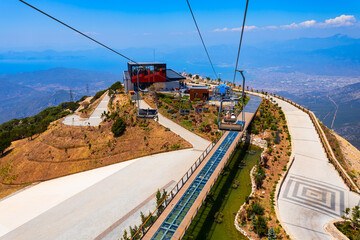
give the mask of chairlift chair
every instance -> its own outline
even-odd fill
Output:
[[[158,111],[155,109],[144,109],[138,108],[137,113],[137,117],[140,118],[147,118],[152,119],[157,117],[158,115]]]
[[[203,112],[208,112],[209,110],[209,102],[205,102],[203,106]]]
[[[234,105],[232,105],[234,114],[235,114],[237,120],[238,114],[236,116],[237,111],[235,106],[239,99],[238,99],[237,95],[233,96],[228,99],[221,99],[218,115],[218,126],[219,130],[232,131],[242,131],[244,130],[245,122],[244,102],[244,96],[245,96],[244,92],[244,88],[243,87],[242,96],[242,121],[234,121],[234,122],[229,121],[227,122],[223,120],[220,120],[220,118],[224,110],[223,110],[222,106],[224,101],[229,101],[234,102]],[[241,73],[243,80],[243,86],[245,86],[245,77],[242,70],[235,70]]]
[[[180,87],[179,89],[179,114],[182,115],[190,115],[191,111],[191,100],[189,99],[182,99]],[[189,109],[186,109],[182,108],[182,102],[188,102],[189,106]]]
[[[191,100],[185,100],[181,99],[179,103],[179,111],[180,115],[189,115],[191,112]],[[187,101],[189,104],[189,109],[187,109],[181,108],[181,103],[185,101]]]
[[[194,110],[195,108],[195,113],[199,113],[203,112],[203,103],[201,102],[197,102],[195,107]]]
[[[225,100],[221,99],[218,115],[218,128],[219,130],[232,131],[242,131],[244,127],[244,122],[242,121],[238,121],[237,118],[238,117],[237,112],[235,108],[235,104],[232,105],[227,107],[228,108],[223,108],[223,102],[235,102],[232,100]],[[222,120],[221,117],[225,112],[225,115]]]
[[[141,108],[140,105],[140,92],[147,92],[147,90],[143,89],[140,88],[139,76],[139,72],[141,68],[139,67],[137,71],[137,89],[136,94],[138,106],[137,113],[137,118],[149,118],[149,119],[153,118],[157,118],[158,114],[158,108],[157,97],[155,92],[151,92],[154,94],[154,97],[156,104],[157,109],[149,109]]]

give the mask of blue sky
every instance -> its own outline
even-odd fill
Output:
[[[154,48],[196,45],[200,43],[185,0],[181,1],[147,1],[141,0],[135,1],[63,0],[28,0],[28,2],[101,41],[117,49],[133,47],[154,47]],[[346,34],[352,37],[360,38],[360,1],[356,0],[329,1],[319,0],[286,1],[282,0],[274,1],[260,0],[254,1],[250,0],[245,38],[246,43],[250,45],[266,41],[273,41],[304,37],[325,37],[337,34]],[[18,1],[10,0],[1,0],[0,5],[0,51],[39,50],[51,49],[58,50],[73,50],[97,48],[94,44],[50,19],[36,12]],[[238,40],[246,1],[199,1],[191,0],[191,4],[207,45],[228,44],[235,44]]]

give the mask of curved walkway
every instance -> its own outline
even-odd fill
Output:
[[[102,116],[103,113],[108,111],[108,105],[110,98],[106,91],[105,95],[93,112],[88,119],[86,119],[82,120],[78,115],[74,114],[70,115],[66,117],[65,118],[62,123],[66,125],[73,126],[99,126],[99,124],[103,121]]]
[[[194,149],[199,149],[199,150],[203,149],[202,152],[210,143],[210,142],[193,133],[192,132],[187,130],[176,123],[165,117],[161,114],[159,112],[158,117],[158,123],[168,128],[172,131],[188,141],[190,143],[193,145]],[[147,109],[151,109],[151,108],[145,101],[141,100],[140,103],[140,107],[143,108]]]
[[[159,122],[190,142],[194,148],[152,155],[60,178],[44,182],[24,190],[0,201],[0,239],[117,239],[123,235],[123,230],[141,223],[140,211],[147,213],[155,208],[154,194],[160,188],[171,189],[196,160],[202,152],[210,143],[169,120],[161,117]]]
[[[360,196],[350,191],[345,184],[331,163],[329,163],[315,128],[310,118],[306,113],[286,102],[273,97],[285,113],[286,118],[291,137],[295,159],[285,179],[279,195],[278,204],[280,214],[280,218],[286,227],[295,238],[300,240],[307,239],[333,239],[324,231],[324,225],[331,220],[339,218],[343,215],[343,210],[347,207],[351,208],[359,203]]]

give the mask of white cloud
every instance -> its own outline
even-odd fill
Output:
[[[309,21],[305,21],[298,24],[299,26],[304,27],[306,28],[315,26],[317,24],[315,20],[307,20]]]
[[[242,29],[242,27],[236,28],[230,28],[224,27],[226,28],[219,29],[219,28],[212,31],[217,32],[228,32],[241,31]],[[245,26],[244,29],[245,31],[249,31],[259,28],[255,26]]]
[[[331,19],[332,18],[325,20],[325,24],[328,26],[340,27],[345,26],[351,26],[355,24],[356,22],[356,17],[355,19],[354,15],[341,15],[341,16]]]
[[[296,28],[299,26],[295,23],[291,23],[293,24],[285,25],[281,25],[280,28],[287,29],[292,28]]]
[[[215,29],[214,32],[224,32],[229,31],[229,29],[225,27],[226,28],[219,29]]]
[[[328,19],[323,22],[318,22],[315,20],[309,20],[298,23],[292,23],[287,25],[275,26],[267,26],[263,27],[251,26],[245,26],[245,31],[249,31],[257,29],[265,30],[284,29],[293,29],[314,28],[324,28],[343,27],[352,26],[358,23],[354,15],[342,15],[337,17]],[[219,28],[214,30],[214,32],[226,32],[241,31],[243,27],[234,28],[230,28],[224,27],[226,28],[219,29]]]
[[[263,29],[278,29],[278,26],[265,26],[267,27],[263,27]]]
[[[313,27],[317,25],[317,22],[314,20],[307,20],[309,21],[305,21],[297,24],[295,23],[294,23],[287,25],[283,25],[279,27],[285,29],[298,28],[308,28]]]

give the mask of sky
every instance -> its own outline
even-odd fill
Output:
[[[140,0],[135,1],[111,0],[104,1],[96,0],[28,0],[29,3],[35,6],[96,39],[116,49],[147,47],[158,48],[168,48],[197,45],[201,44],[185,0],[179,1],[160,0],[156,1]],[[338,34],[344,34],[354,38],[360,38],[360,0],[344,0],[340,1],[330,0],[280,0],[276,1],[260,0],[254,1],[250,0],[244,38],[245,44],[254,45],[269,41],[277,41],[307,37],[326,37]],[[13,0],[0,0],[0,51],[35,51],[51,49],[60,51],[69,50],[81,50],[98,48],[98,46],[83,37],[30,8],[19,1]],[[217,1],[211,0],[205,1],[189,0],[207,45],[236,44],[239,39],[246,0]]]

